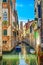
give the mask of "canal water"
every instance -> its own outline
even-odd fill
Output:
[[[22,56],[20,52],[19,54],[19,65],[28,65],[25,61],[25,59],[23,55]]]
[[[20,60],[19,64],[17,64],[19,63],[14,61],[8,60],[1,62],[0,61],[0,65],[27,65],[28,64],[26,64],[24,59],[20,59]]]
[[[31,61],[30,64],[27,64],[25,60],[24,55],[23,57],[20,53],[17,57],[15,55],[13,59],[9,58],[11,59],[7,58],[6,60],[6,58],[1,61],[0,60],[0,65],[37,65],[34,57],[34,60],[33,57],[35,56],[31,57]]]
[[[25,58],[21,58],[20,60],[19,58],[19,61],[15,59],[16,60],[11,60],[7,59],[9,60],[4,60],[0,62],[0,65],[27,65],[24,59]]]
[[[18,65],[18,61],[12,60],[5,60],[7,61],[3,61],[3,65]]]
[[[24,57],[24,55],[23,57],[20,53],[19,55],[13,58],[14,59],[10,58],[10,59],[6,57],[8,56],[4,56],[4,58],[1,62],[0,60],[0,65],[29,65],[27,64],[26,63]],[[12,57],[13,57],[13,56],[12,55]]]
[[[2,61],[0,65],[2,64],[3,65],[19,65],[19,57],[15,55],[10,55],[12,56],[8,55],[9,56],[4,55]]]
[[[21,52],[19,53],[14,54],[16,55],[9,55],[11,54],[7,55],[8,54],[4,55],[3,54],[3,58],[1,62],[0,60],[0,65],[28,65],[30,64],[27,64],[24,57],[27,57],[24,55],[23,56]],[[38,64],[34,64],[34,63],[31,59],[31,61],[30,65],[37,65]],[[32,56],[30,55],[28,56],[35,59],[33,54],[33,56]],[[25,47],[21,48],[25,51]],[[15,53],[14,51],[12,54]],[[24,52],[22,53],[24,54]],[[16,52],[17,52],[17,51],[16,50]],[[18,55],[17,56],[17,54],[18,54]],[[30,58],[29,57],[29,59],[30,59]]]
[[[27,64],[26,64],[25,60],[22,58],[21,57],[19,64],[20,65],[29,65]]]

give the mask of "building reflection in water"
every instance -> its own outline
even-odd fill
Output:
[[[3,65],[2,59],[0,62],[0,65]]]
[[[5,60],[1,61],[0,65],[18,65],[18,61],[15,60],[17,59],[13,60]]]

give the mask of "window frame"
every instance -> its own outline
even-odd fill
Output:
[[[6,36],[7,36],[7,30],[3,30],[3,35]]]
[[[8,2],[8,0],[3,0],[3,2]]]

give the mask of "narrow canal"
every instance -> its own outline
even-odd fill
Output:
[[[19,65],[28,65],[25,61],[25,57],[23,55],[22,56],[20,52],[19,54]]]
[[[36,55],[33,55],[33,54],[27,54],[27,52],[28,50],[26,50],[27,47],[25,45],[18,45],[21,46],[21,52],[18,52],[16,50],[17,54],[12,54],[11,56],[9,53],[8,55],[3,55],[3,58],[2,61],[0,62],[0,65],[37,65],[36,61],[37,61],[37,58]],[[16,47],[17,48],[18,46]],[[14,53],[14,50],[13,53]],[[19,47],[20,48],[20,47]],[[29,47],[28,48],[29,48]],[[16,49],[17,50],[17,49]]]

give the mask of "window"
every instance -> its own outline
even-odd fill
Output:
[[[41,34],[43,35],[43,28]]]
[[[43,51],[43,48],[41,48],[41,51]]]
[[[6,8],[5,10],[3,7],[3,19],[4,21],[8,21],[8,9]]]
[[[3,35],[7,35],[7,30],[4,30],[3,33]]]
[[[43,37],[41,37],[41,43],[43,43]]]
[[[30,27],[30,33],[32,33],[32,24]]]
[[[3,0],[3,2],[7,2],[7,0]]]
[[[4,44],[8,43],[6,42],[8,41],[3,41]]]
[[[13,34],[16,38],[16,32],[13,32]]]
[[[41,5],[38,5],[38,17],[41,18]]]
[[[35,18],[35,21],[38,21],[38,18]]]
[[[18,36],[18,32],[17,30],[17,34]]]
[[[35,11],[36,13],[36,9],[35,7]]]

